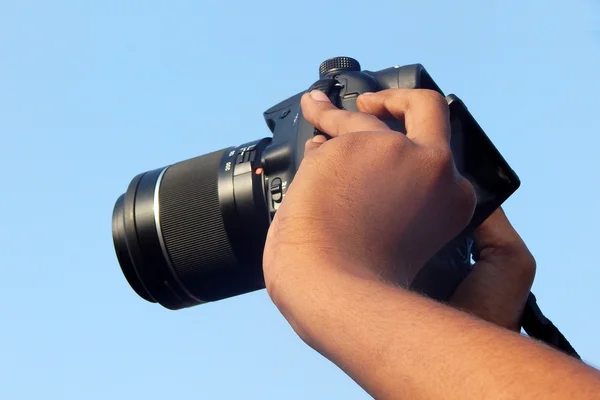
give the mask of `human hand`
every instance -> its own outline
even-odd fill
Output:
[[[463,229],[471,218],[475,204],[475,194],[469,183],[456,172],[449,146],[448,109],[443,98],[428,91],[410,90],[390,90],[358,98],[358,109],[364,113],[351,113],[335,109],[326,98],[321,103],[304,95],[302,102],[303,112],[309,122],[334,138],[325,142],[322,137],[306,145],[306,155],[269,229],[265,246],[263,266],[267,291],[278,308],[305,342],[344,371],[373,397],[380,399],[412,398],[431,399],[444,398],[461,399],[491,396],[563,399],[576,392],[580,398],[595,398],[600,382],[598,373],[573,359],[540,344],[409,291],[397,287],[398,280],[408,280],[440,249]],[[489,223],[478,231],[484,266],[510,266],[515,258],[498,256],[518,242],[512,235],[498,234],[497,223]],[[405,120],[407,136],[390,130],[374,116],[387,117],[391,115]],[[463,288],[467,306],[471,306],[478,293],[491,294],[484,286],[466,284]],[[486,268],[489,276],[481,281],[491,283],[490,275],[499,269]],[[382,283],[380,276],[394,284]],[[461,298],[458,294],[454,300],[459,305]]]
[[[451,299],[449,304],[502,327],[519,332],[520,328],[520,320],[535,276],[536,266],[535,259],[519,235],[510,223],[503,210],[499,207],[474,233],[474,240],[480,251],[480,258],[474,266],[472,271],[459,286]]]
[[[302,97],[302,110],[307,121],[333,138],[325,142],[323,136],[307,144],[305,157],[270,227],[266,241],[263,262],[267,290],[276,303],[300,286],[298,280],[315,276],[310,264],[318,264],[325,258],[341,269],[359,265],[361,269],[346,272],[363,276],[376,276],[392,282],[409,282],[432,255],[465,227],[472,215],[475,204],[475,195],[471,184],[457,172],[449,145],[450,129],[448,104],[436,91],[394,89],[360,96],[357,101],[358,113],[339,110],[319,91]],[[380,119],[392,117],[405,121],[406,135],[389,129]],[[298,260],[304,260],[299,267]]]

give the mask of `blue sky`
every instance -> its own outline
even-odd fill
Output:
[[[598,95],[600,91],[600,7],[591,0],[415,1],[242,2],[192,1],[17,1],[0,1],[0,177],[2,181],[0,247],[3,277],[0,281],[0,397],[7,399],[156,399],[179,398],[216,399],[368,399],[356,384],[297,338],[263,291],[173,313],[137,298],[121,274],[112,246],[111,217],[113,203],[136,173],[268,135],[261,113],[279,101],[309,86],[317,77],[318,63],[331,56],[346,55],[359,59],[365,69],[377,70],[398,64],[423,63],[445,92],[458,93],[521,178],[523,187],[505,204],[506,212],[535,255],[539,264],[534,290],[542,307],[587,361],[599,366],[600,263],[597,258],[600,185]]]

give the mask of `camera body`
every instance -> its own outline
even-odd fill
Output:
[[[264,117],[272,136],[217,151],[138,175],[132,181],[126,193],[117,200],[113,214],[113,238],[120,265],[132,288],[142,297],[170,309],[177,309],[223,299],[264,288],[262,256],[268,228],[286,194],[303,159],[305,142],[319,132],[303,118],[299,100],[303,94],[314,89],[323,90],[337,107],[357,112],[356,99],[360,94],[394,88],[429,89],[444,94],[421,64],[392,67],[378,71],[363,71],[356,60],[346,57],[337,57],[321,63],[318,80],[305,90],[266,110]],[[451,147],[458,170],[473,184],[477,195],[477,206],[472,219],[464,231],[437,253],[423,269],[412,284],[412,288],[440,301],[448,300],[458,285],[470,271],[473,248],[472,231],[520,187],[519,179],[457,96],[448,95],[452,132]],[[391,129],[404,132],[402,122],[384,121]]]

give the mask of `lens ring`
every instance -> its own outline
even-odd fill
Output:
[[[125,228],[132,260],[139,277],[148,291],[156,301],[165,307],[175,309],[194,305],[198,303],[189,297],[169,268],[167,262],[160,246],[154,215],[154,196],[158,177],[165,168],[160,168],[142,174],[137,185],[130,185],[125,200]]]
[[[118,261],[121,267],[123,274],[130,285],[137,294],[144,299],[150,302],[156,302],[144,286],[137,273],[134,265],[131,259],[130,254],[125,235],[124,218],[124,213],[125,195],[123,194],[118,199],[115,204],[113,211],[112,224],[112,230],[113,242]]]
[[[154,220],[157,236],[164,259],[166,265],[174,282],[187,296],[198,304],[204,303],[204,301],[198,298],[188,290],[179,278],[172,263],[171,258],[168,252],[161,226],[160,213],[160,187],[164,176],[168,169],[168,167],[162,170],[156,180],[156,182],[153,197],[153,206]]]

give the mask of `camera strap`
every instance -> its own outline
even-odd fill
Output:
[[[581,360],[581,358],[565,337],[551,321],[546,317],[543,314],[537,303],[537,299],[533,293],[530,293],[522,316],[521,323],[522,328],[530,337],[535,338],[577,359]]]

